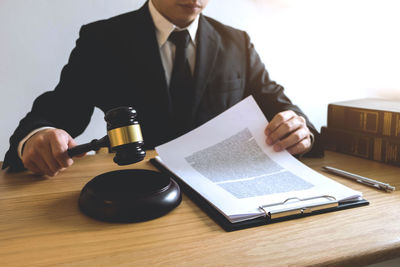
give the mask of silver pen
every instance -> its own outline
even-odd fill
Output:
[[[379,189],[384,190],[387,192],[391,192],[395,190],[395,187],[385,183],[381,182],[368,178],[348,172],[335,168],[327,166],[323,166],[322,168],[327,171],[344,177],[366,185],[374,187]]]

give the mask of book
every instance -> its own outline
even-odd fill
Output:
[[[184,190],[195,202],[207,207],[207,212],[221,224],[225,230],[252,226],[269,223],[296,216],[306,216],[367,203],[362,197],[362,193],[345,186],[313,170],[302,163],[286,151],[275,152],[272,147],[266,144],[264,130],[268,122],[253,98],[250,96],[206,123],[186,134],[155,148],[159,156],[151,161],[156,167],[173,175]]]
[[[364,98],[366,99],[361,99],[332,103],[328,105],[328,118],[327,127],[364,133],[374,134],[376,136],[383,137],[383,136],[400,138],[400,100],[396,100],[372,98]]]
[[[374,134],[362,133],[354,131],[348,131],[340,129],[327,127],[321,127],[321,133],[322,139],[325,149],[343,153],[394,165],[400,166],[400,138],[393,137],[379,136]]]

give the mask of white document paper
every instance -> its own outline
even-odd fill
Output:
[[[307,205],[316,203],[321,204],[332,202],[332,198],[316,198],[320,196],[331,196],[339,202],[361,199],[362,194],[336,182],[316,172],[300,162],[286,151],[276,152],[266,144],[264,130],[269,123],[251,95],[237,104],[208,122],[186,134],[156,148],[158,155],[157,160],[202,196],[225,216],[232,223],[265,216],[265,212],[259,207],[267,205],[269,211],[300,207],[306,204],[301,201],[291,201],[283,206],[276,204],[292,198],[304,199],[311,198],[315,199],[307,201]]]

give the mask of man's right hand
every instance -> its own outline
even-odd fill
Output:
[[[73,160],[67,155],[67,149],[76,146],[74,139],[65,131],[60,129],[45,129],[36,133],[26,141],[22,153],[22,162],[26,168],[36,174],[41,175],[55,176],[61,171],[73,164]],[[86,155],[83,154],[79,156]]]

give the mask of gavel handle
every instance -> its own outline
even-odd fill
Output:
[[[68,155],[72,158],[74,156],[82,154],[93,150],[97,151],[98,150],[102,147],[109,147],[109,140],[107,135],[99,140],[97,139],[95,139],[88,143],[76,146],[67,150]]]

